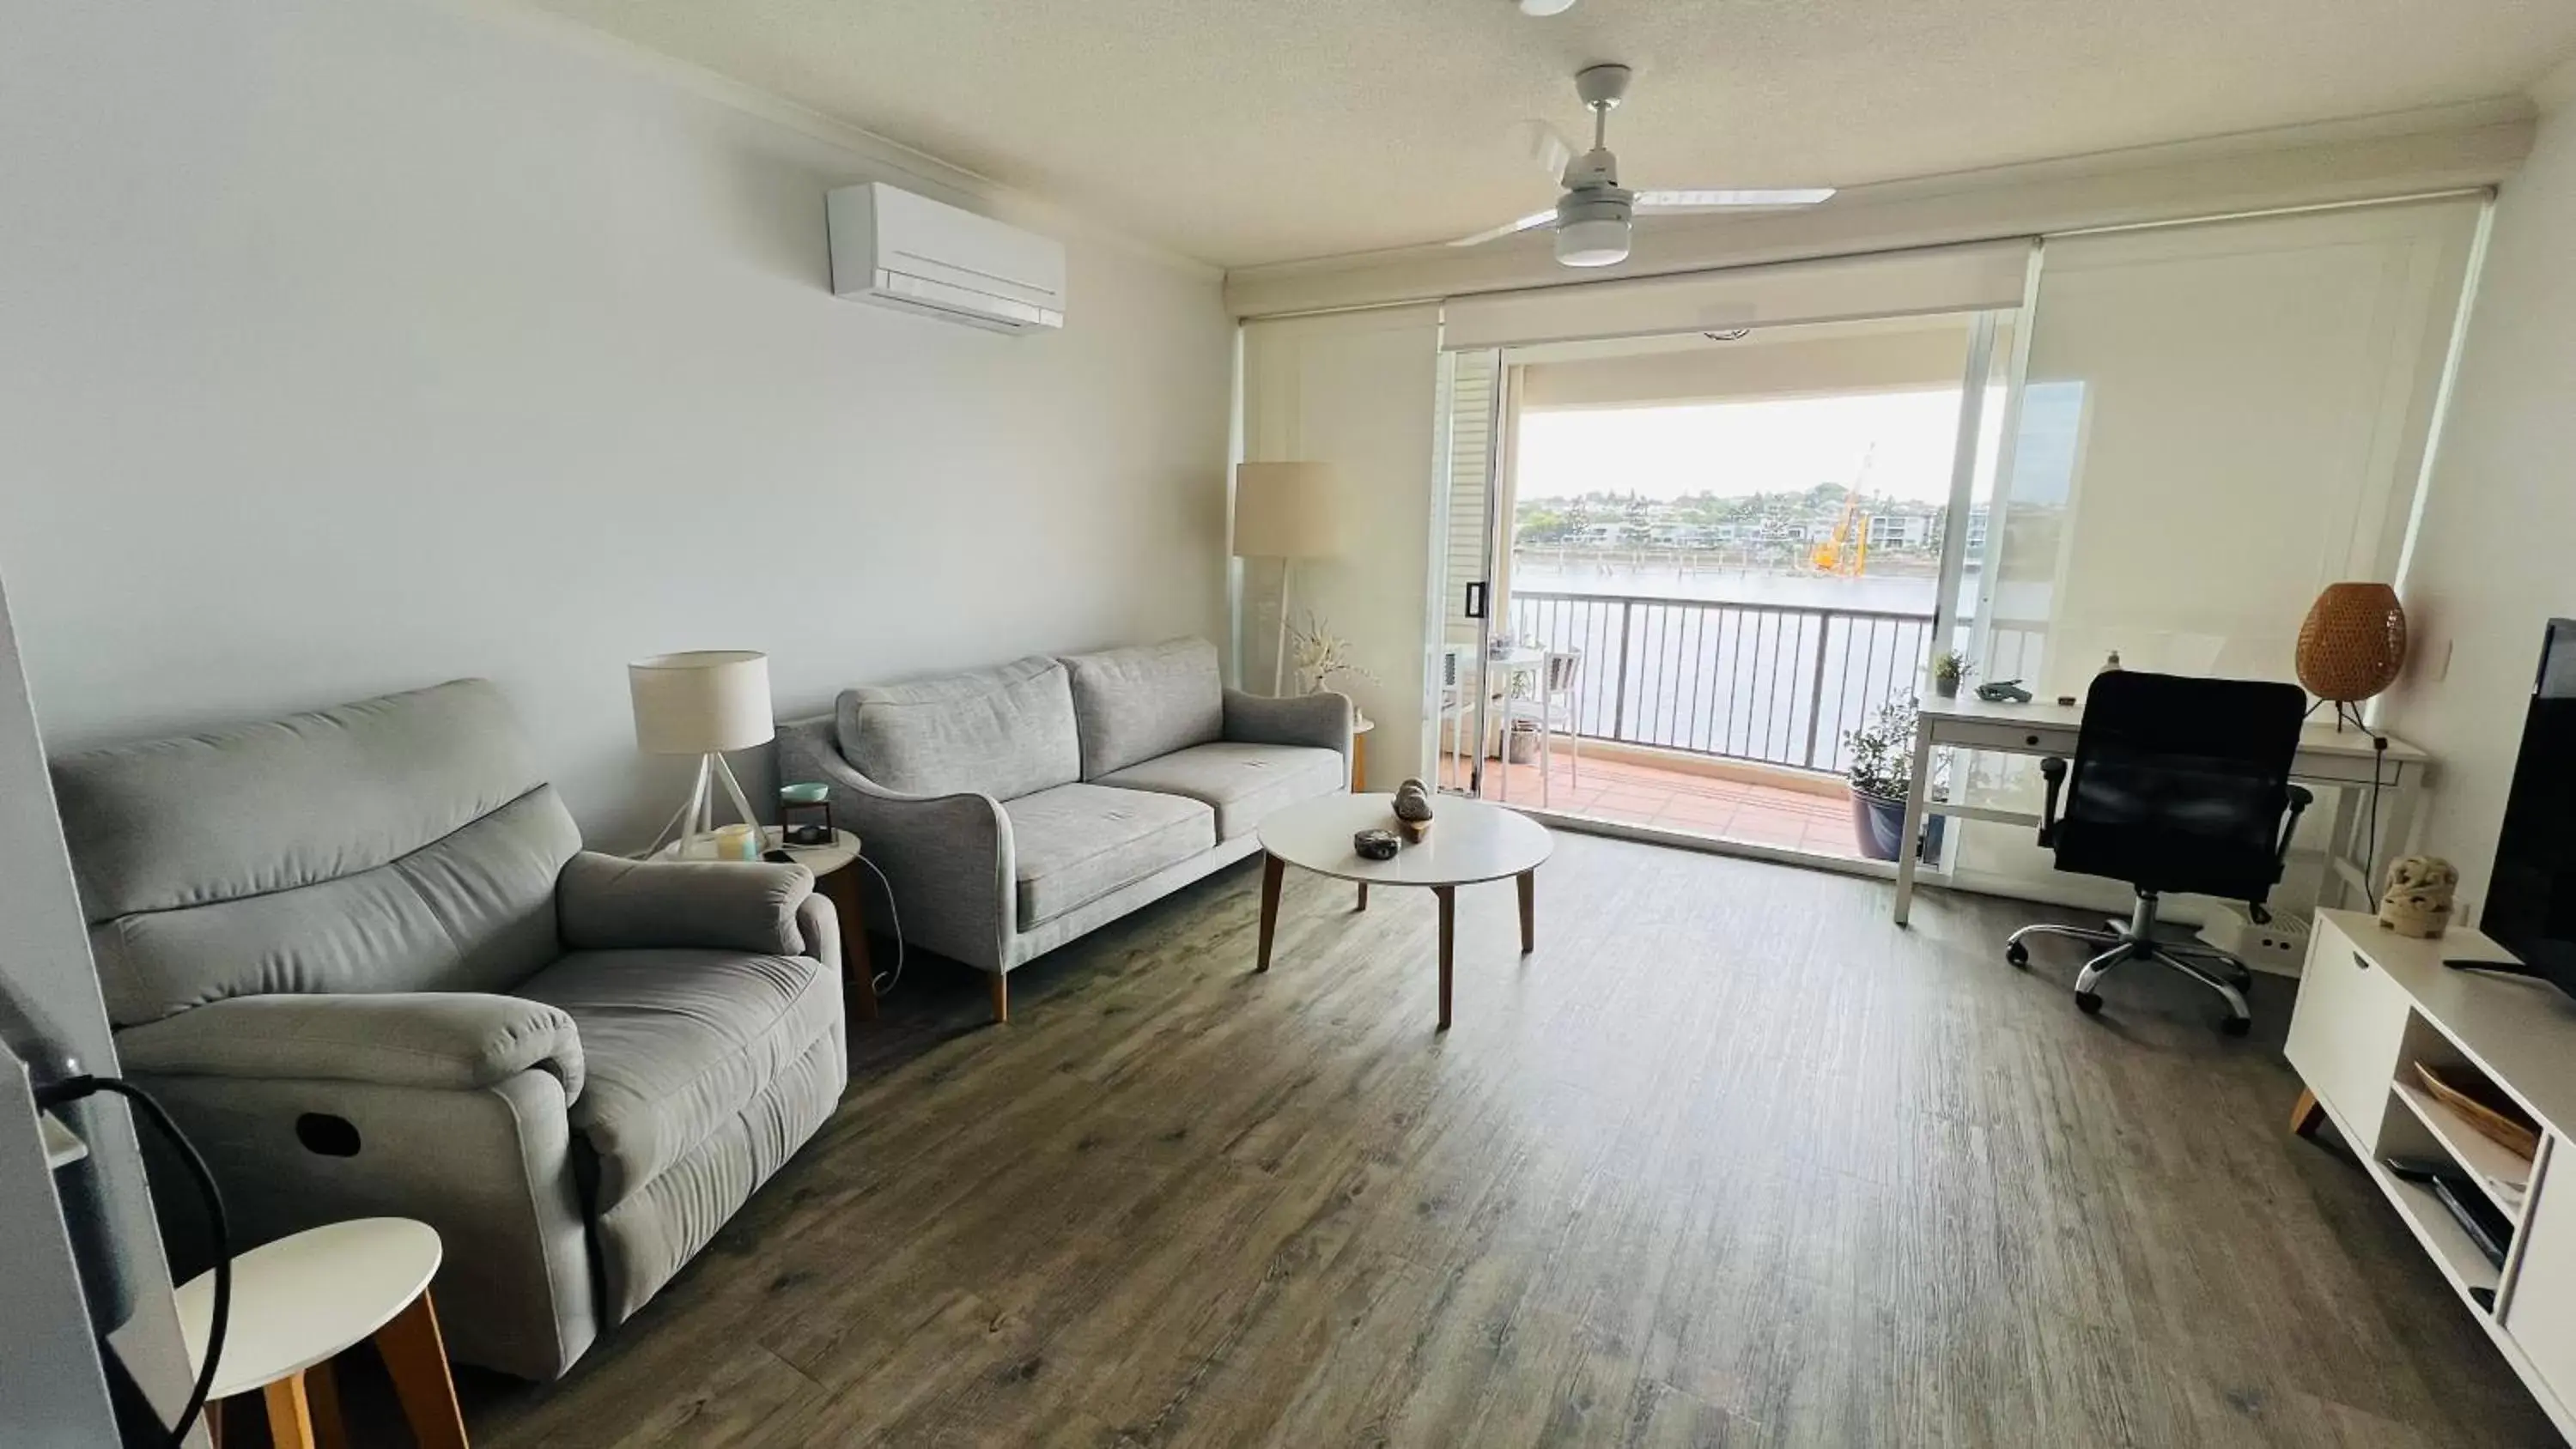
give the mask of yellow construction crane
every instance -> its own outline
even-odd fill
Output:
[[[1811,553],[1810,564],[1819,573],[1858,578],[1865,572],[1869,515],[1861,510],[1862,495],[1855,489],[1847,493],[1844,508],[1829,538],[1816,544]]]

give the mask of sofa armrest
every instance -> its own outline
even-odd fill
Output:
[[[1262,696],[1229,688],[1224,692],[1222,734],[1225,741],[1332,749],[1344,756],[1346,763],[1352,753],[1352,703],[1346,695],[1328,691],[1299,696],[1278,697]]]
[[[545,1070],[561,1080],[567,1102],[579,1096],[585,1070],[576,1023],[560,1008],[512,996],[474,993],[383,993],[379,994],[270,994],[229,998],[119,1031],[115,1042],[123,1069],[144,1075],[217,1077],[254,1080],[336,1080],[384,1086],[459,1090],[486,1087],[524,1071]]]
[[[784,955],[809,953],[797,923],[798,908],[813,893],[813,874],[802,865],[723,861],[632,860],[585,850],[570,857],[559,873],[556,898],[559,928],[566,950],[696,947]]]
[[[784,722],[778,728],[780,780],[827,783],[836,823],[858,835],[867,858],[885,875],[894,908],[881,922],[910,943],[989,972],[1005,971],[1016,927],[1016,857],[1008,817],[997,800],[976,792],[920,796],[891,790],[865,776],[841,756],[831,717]]]

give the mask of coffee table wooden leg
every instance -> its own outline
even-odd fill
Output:
[[[1535,870],[1522,872],[1517,878],[1519,913],[1522,954],[1528,954],[1535,950]]]
[[[1439,1030],[1448,1030],[1451,1024],[1454,947],[1454,907],[1455,888],[1447,884],[1432,887],[1438,906]]]
[[[305,1375],[298,1373],[268,1384],[261,1390],[270,1427],[270,1437],[275,1449],[319,1449],[314,1438]]]
[[[1359,911],[1365,911],[1368,906],[1369,885],[1365,882],[1358,882],[1357,887],[1357,896],[1355,909]]]
[[[2318,1126],[2324,1119],[2324,1111],[2313,1092],[2303,1088],[2296,1099],[2291,1117],[2290,1127],[2293,1134],[2303,1138],[2312,1136]]]
[[[1256,972],[1266,972],[1270,966],[1277,911],[1286,862],[1278,856],[1265,855],[1261,891]]]
[[[337,1390],[332,1361],[326,1360],[307,1369],[304,1374],[312,1433],[318,1449],[348,1449],[347,1431]]]
[[[845,1011],[851,1020],[875,1021],[880,1009],[874,985],[871,954],[868,946],[858,868],[853,864],[830,874],[819,882],[835,909],[840,924],[843,958]]]
[[[467,1449],[467,1439],[430,1293],[426,1290],[373,1337],[385,1362],[406,1418],[421,1449]]]

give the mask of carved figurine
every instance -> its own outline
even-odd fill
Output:
[[[2387,884],[2376,915],[2379,926],[2404,936],[2420,939],[2438,938],[2446,932],[2453,910],[2459,872],[2449,861],[2437,857],[2413,856],[2397,860],[2390,869]]]
[[[1420,843],[1430,827],[1434,814],[1428,789],[1419,778],[1404,780],[1394,794],[1393,811],[1399,823],[1399,829],[1409,843]]]

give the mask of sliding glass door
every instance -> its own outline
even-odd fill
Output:
[[[1968,637],[1985,534],[1981,502],[1991,490],[2015,332],[2010,311],[1963,313],[1446,353],[1440,625],[1447,786],[1563,815],[1775,849],[1853,857],[1869,847],[1844,784],[1856,729],[1898,728],[1935,652]]]

